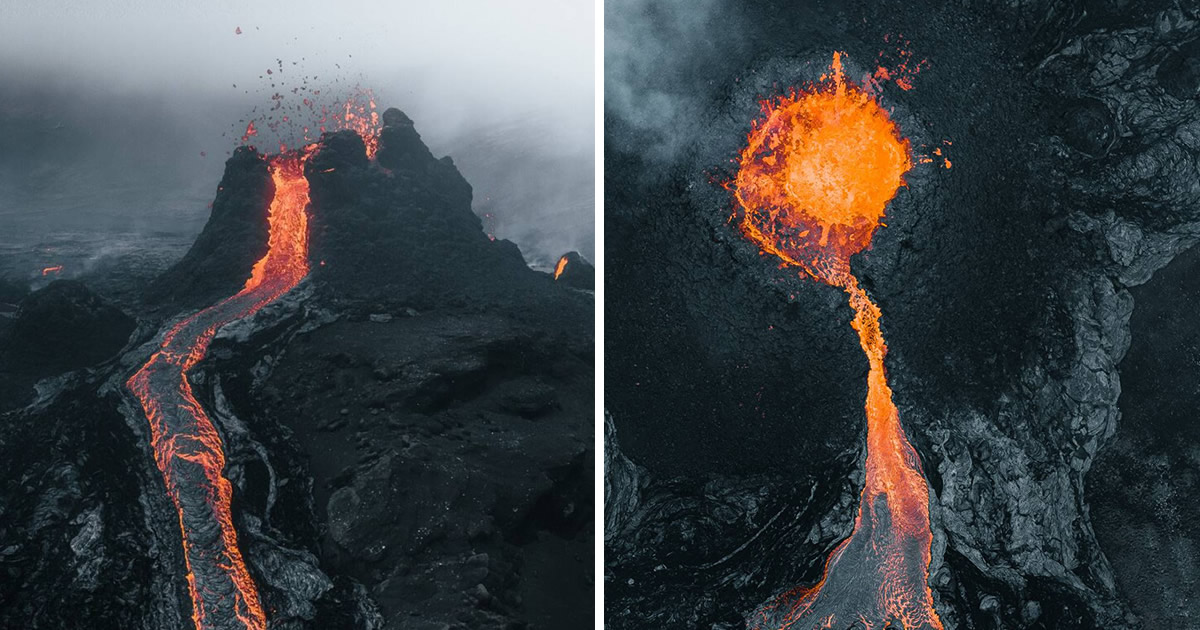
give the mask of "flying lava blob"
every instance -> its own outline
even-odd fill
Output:
[[[878,101],[843,75],[840,54],[836,52],[829,72],[819,82],[780,98],[764,101],[762,117],[751,129],[734,183],[740,231],[763,250],[819,280],[845,290],[856,315],[852,322],[869,362],[865,478],[852,534],[827,559],[823,577],[815,586],[789,590],[757,612],[754,626],[762,630],[792,628],[942,630],[928,583],[932,536],[929,513],[929,489],[917,454],[904,433],[883,366],[887,348],[880,326],[880,311],[850,272],[849,256],[866,249],[912,164],[910,145]]]

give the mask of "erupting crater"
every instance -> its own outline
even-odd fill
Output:
[[[269,206],[267,252],[255,263],[242,289],[236,294],[187,317],[168,329],[159,347],[126,384],[141,405],[150,426],[154,458],[178,514],[194,623],[197,630],[224,628],[267,629],[266,614],[241,553],[231,511],[232,487],[224,475],[225,455],[219,431],[194,394],[187,373],[203,359],[214,337],[223,326],[250,316],[296,287],[309,272],[308,210],[310,185],[304,173],[304,164],[320,145],[314,143],[290,152],[282,144],[280,153],[266,158],[275,190]],[[336,121],[338,127],[355,130],[364,140],[369,156],[373,156],[379,130],[372,99],[369,113],[364,106],[347,105],[344,118]]]
[[[793,628],[942,630],[928,583],[932,536],[929,513],[929,489],[917,454],[904,433],[883,366],[887,348],[880,326],[880,311],[850,271],[849,256],[866,249],[912,164],[910,146],[879,101],[844,77],[840,54],[835,52],[830,70],[819,82],[780,98],[762,101],[763,116],[752,128],[733,184],[738,206],[735,216],[744,235],[765,251],[823,282],[844,289],[856,314],[852,322],[869,362],[865,478],[852,534],[831,553],[819,583],[786,592],[756,612],[755,628]]]

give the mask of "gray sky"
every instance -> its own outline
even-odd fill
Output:
[[[375,91],[379,108],[396,106],[408,113],[436,156],[450,154],[476,188],[477,210],[497,213],[498,235],[515,239],[524,248],[539,240],[545,255],[565,246],[590,249],[592,214],[579,200],[591,197],[591,162],[594,149],[594,5],[591,0],[443,1],[292,0],[277,2],[146,0],[0,0],[0,110],[10,121],[37,117],[94,121],[156,163],[173,161],[196,173],[197,187],[204,196],[219,176],[225,153],[235,145],[239,118],[255,118],[269,107],[281,74],[264,75],[282,61],[288,85],[282,90],[291,102],[303,97],[287,93],[302,78],[328,94],[357,84]],[[44,171],[56,169],[54,139],[48,133],[38,158]],[[0,198],[0,221],[40,204],[23,196],[20,209]],[[82,182],[99,161],[81,153],[72,167]],[[571,174],[545,173],[546,163],[572,169]],[[21,147],[0,147],[28,163]],[[149,121],[143,133],[136,126],[140,116]],[[169,137],[158,129],[184,129]],[[485,134],[493,136],[482,144],[475,140]],[[479,210],[479,203],[489,202],[496,206]]]
[[[0,7],[0,57],[7,66],[127,92],[172,93],[184,99],[194,95],[239,95],[232,85],[259,86],[257,77],[279,57],[286,62],[305,58],[302,71],[309,76],[362,75],[366,84],[419,120],[425,112],[450,118],[501,119],[524,113],[544,116],[553,129],[577,141],[592,140],[594,15],[591,1],[548,0],[441,2],[324,1],[246,2],[223,0],[201,2],[112,0],[83,3],[60,0],[5,0]]]

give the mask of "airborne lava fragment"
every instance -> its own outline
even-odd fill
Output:
[[[295,152],[281,145],[281,153],[267,158],[275,192],[268,212],[268,252],[255,263],[243,288],[237,294],[177,322],[166,334],[157,352],[127,381],[127,386],[139,401],[150,424],[152,449],[170,496],[178,512],[195,626],[198,630],[233,627],[266,630],[267,617],[239,549],[231,511],[232,486],[224,476],[225,456],[218,430],[194,395],[186,374],[202,360],[220,327],[252,315],[294,288],[309,273],[308,226],[309,184],[304,173],[304,165],[319,145],[312,143]],[[380,132],[373,96],[365,104],[355,96],[346,101],[344,116],[333,122],[337,128],[352,129],[362,137],[371,157]],[[252,120],[242,141],[258,133]]]

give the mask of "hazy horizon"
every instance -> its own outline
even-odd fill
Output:
[[[532,260],[574,249],[593,253],[594,91],[594,11],[592,2],[565,3],[541,0],[500,5],[483,2],[470,4],[351,2],[336,5],[297,1],[285,10],[219,1],[203,8],[180,2],[111,2],[103,10],[54,2],[8,1],[0,12],[0,130],[9,140],[0,144],[0,233],[34,235],[65,229],[156,230],[160,225],[202,225],[228,151],[236,146],[245,121],[270,108],[277,91],[293,102],[304,96],[289,91],[301,84],[328,94],[346,92],[355,85],[374,90],[379,108],[398,107],[406,112],[436,156],[451,155],[475,189],[475,207],[499,237],[515,240]]]

